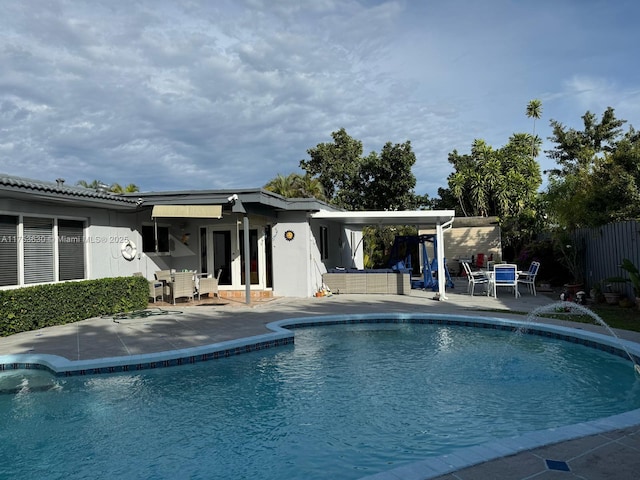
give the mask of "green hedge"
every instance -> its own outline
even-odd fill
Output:
[[[0,290],[0,336],[5,336],[21,332],[34,330],[50,326],[66,324],[93,317],[143,309],[148,306],[149,291],[148,282],[144,277],[131,276],[33,286],[12,290]]]

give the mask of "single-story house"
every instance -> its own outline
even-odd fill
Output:
[[[157,270],[191,270],[214,275],[220,272],[220,295],[245,298],[247,302],[257,296],[311,297],[320,289],[327,269],[338,267],[363,269],[362,227],[366,225],[407,224],[434,228],[440,238],[453,223],[454,211],[346,212],[318,200],[305,198],[289,199],[260,188],[251,189],[144,192],[117,194],[64,184],[64,179],[48,182],[0,174],[0,288],[4,289],[46,283],[133,275],[139,273],[151,280]],[[443,283],[439,292],[442,299],[446,298]]]

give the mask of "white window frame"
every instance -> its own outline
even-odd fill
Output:
[[[88,275],[88,267],[87,262],[89,257],[86,246],[86,235],[88,223],[88,219],[76,217],[44,215],[9,212],[0,211],[0,215],[17,218],[17,222],[16,226],[17,254],[15,261],[17,265],[17,283],[12,285],[6,285],[0,286],[0,289],[6,289],[43,284],[55,283],[68,280],[60,280],[60,261],[59,257],[60,253],[59,244],[60,240],[59,233],[58,224],[60,220],[67,220],[80,222],[82,224],[81,249],[82,254],[83,270],[82,278],[70,279],[71,280],[80,280],[87,279]],[[25,253],[25,218],[30,219],[36,219],[51,220],[51,226],[50,236],[43,233],[42,238],[33,238],[32,240],[36,242],[40,240],[52,243],[52,279],[39,279],[35,278],[27,284],[25,281],[26,262]],[[34,259],[35,264],[42,260],[38,258]],[[34,233],[27,230],[26,233],[30,235]],[[1,264],[0,268],[4,268]]]

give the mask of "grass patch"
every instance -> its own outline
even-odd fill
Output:
[[[604,304],[589,305],[588,308],[604,321],[609,327],[617,329],[640,332],[640,311],[636,308],[625,308],[617,306],[612,306]],[[597,324],[597,321],[589,315],[560,313],[556,314],[550,313],[542,315],[547,318],[551,318],[589,324]]]
[[[617,306],[613,306],[604,304],[602,305],[599,304],[590,306],[591,310],[606,322],[610,327],[615,328],[638,332],[640,332],[640,310],[635,307],[631,308],[625,308]]]
[[[598,304],[594,305],[588,305],[589,308],[612,328],[640,332],[640,310],[634,307],[630,308],[625,308],[615,305]],[[590,324],[598,323],[589,315],[571,314],[561,312],[557,313],[550,312],[539,315],[540,317]],[[527,316],[529,312],[501,309],[488,309],[483,311]]]

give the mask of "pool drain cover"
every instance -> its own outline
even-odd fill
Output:
[[[566,472],[570,471],[570,469],[567,463],[563,461],[551,460],[547,459],[545,460],[548,469],[558,471],[566,471]]]

